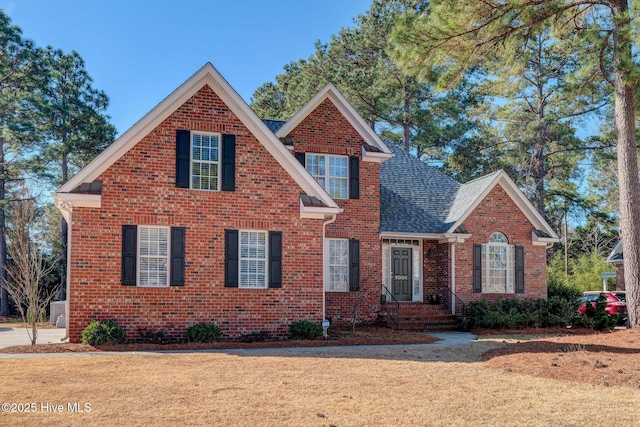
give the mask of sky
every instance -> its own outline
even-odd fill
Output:
[[[353,18],[367,11],[372,0],[208,0],[157,1],[145,0],[0,0],[0,7],[23,32],[23,36],[41,47],[50,46],[68,52],[75,50],[83,57],[94,88],[105,91],[111,101],[107,112],[119,135],[123,133],[206,63],[211,62],[245,101],[249,102],[254,91],[265,82],[273,81],[287,63],[312,56],[316,40],[326,42],[343,27],[353,26]]]

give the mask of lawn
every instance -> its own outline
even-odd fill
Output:
[[[42,358],[0,360],[3,375],[0,402],[35,403],[36,413],[0,413],[0,425],[186,425],[399,426],[403,425],[464,426],[504,425],[543,426],[640,425],[640,385],[608,386],[558,377],[566,361],[599,358],[611,365],[616,352],[612,345],[591,351],[587,344],[573,344],[574,336],[561,344],[568,347],[562,358],[550,353],[549,346],[537,357],[535,348],[527,347],[521,352],[507,352],[500,350],[511,345],[501,339],[487,340],[455,348],[433,347],[393,347],[381,350],[356,347],[298,351],[294,349],[173,354],[149,353],[68,357],[55,354]],[[556,379],[535,372],[545,370],[533,365],[528,374],[509,367],[523,354],[534,365],[538,358],[545,365],[556,356]],[[624,331],[625,335],[617,335],[625,347],[622,354],[635,356],[638,371],[624,373],[640,378],[640,343],[638,331]],[[69,412],[68,404],[83,408],[88,402],[91,412]],[[488,359],[482,362],[481,354],[493,349]],[[598,368],[577,364],[588,372]],[[63,406],[62,412],[51,412],[58,404]]]

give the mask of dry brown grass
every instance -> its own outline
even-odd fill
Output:
[[[416,425],[451,426],[520,425],[525,426],[640,425],[640,390],[627,387],[604,387],[572,381],[535,377],[493,368],[486,362],[478,361],[483,351],[503,347],[505,343],[488,340],[453,348],[425,347],[399,347],[377,350],[364,348],[308,350],[268,350],[220,353],[165,354],[147,353],[113,356],[49,356],[45,358],[0,360],[0,369],[5,373],[0,391],[0,402],[51,402],[65,405],[69,402],[90,402],[92,411],[84,414],[60,413],[0,414],[0,425],[192,425],[393,426]],[[502,357],[496,354],[490,360],[495,361]]]

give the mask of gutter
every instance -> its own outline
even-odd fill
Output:
[[[326,319],[326,292],[327,282],[326,284],[327,276],[327,255],[326,234],[326,226],[336,221],[338,215],[334,214],[331,217],[323,222],[322,237],[322,243],[323,251],[322,249],[323,259],[323,268],[322,291],[322,314],[323,324]]]

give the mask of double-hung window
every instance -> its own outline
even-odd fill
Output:
[[[138,257],[139,266],[138,271],[138,285],[142,287],[165,287],[169,285],[168,281],[169,275],[169,227],[147,226],[139,226],[138,231],[138,246],[139,250]]]
[[[205,190],[220,190],[220,134],[191,132],[191,188]]]
[[[239,288],[267,288],[267,232],[263,231],[240,231],[240,267]]]
[[[328,254],[327,291],[349,291],[349,239],[328,239]]]
[[[515,253],[513,245],[509,245],[506,236],[500,232],[496,232],[491,235],[487,244],[482,245],[481,259],[483,272],[482,277],[482,290],[486,293],[515,293]]]
[[[333,199],[348,199],[348,156],[340,156],[316,154],[307,154],[305,164],[307,170],[328,193]]]

